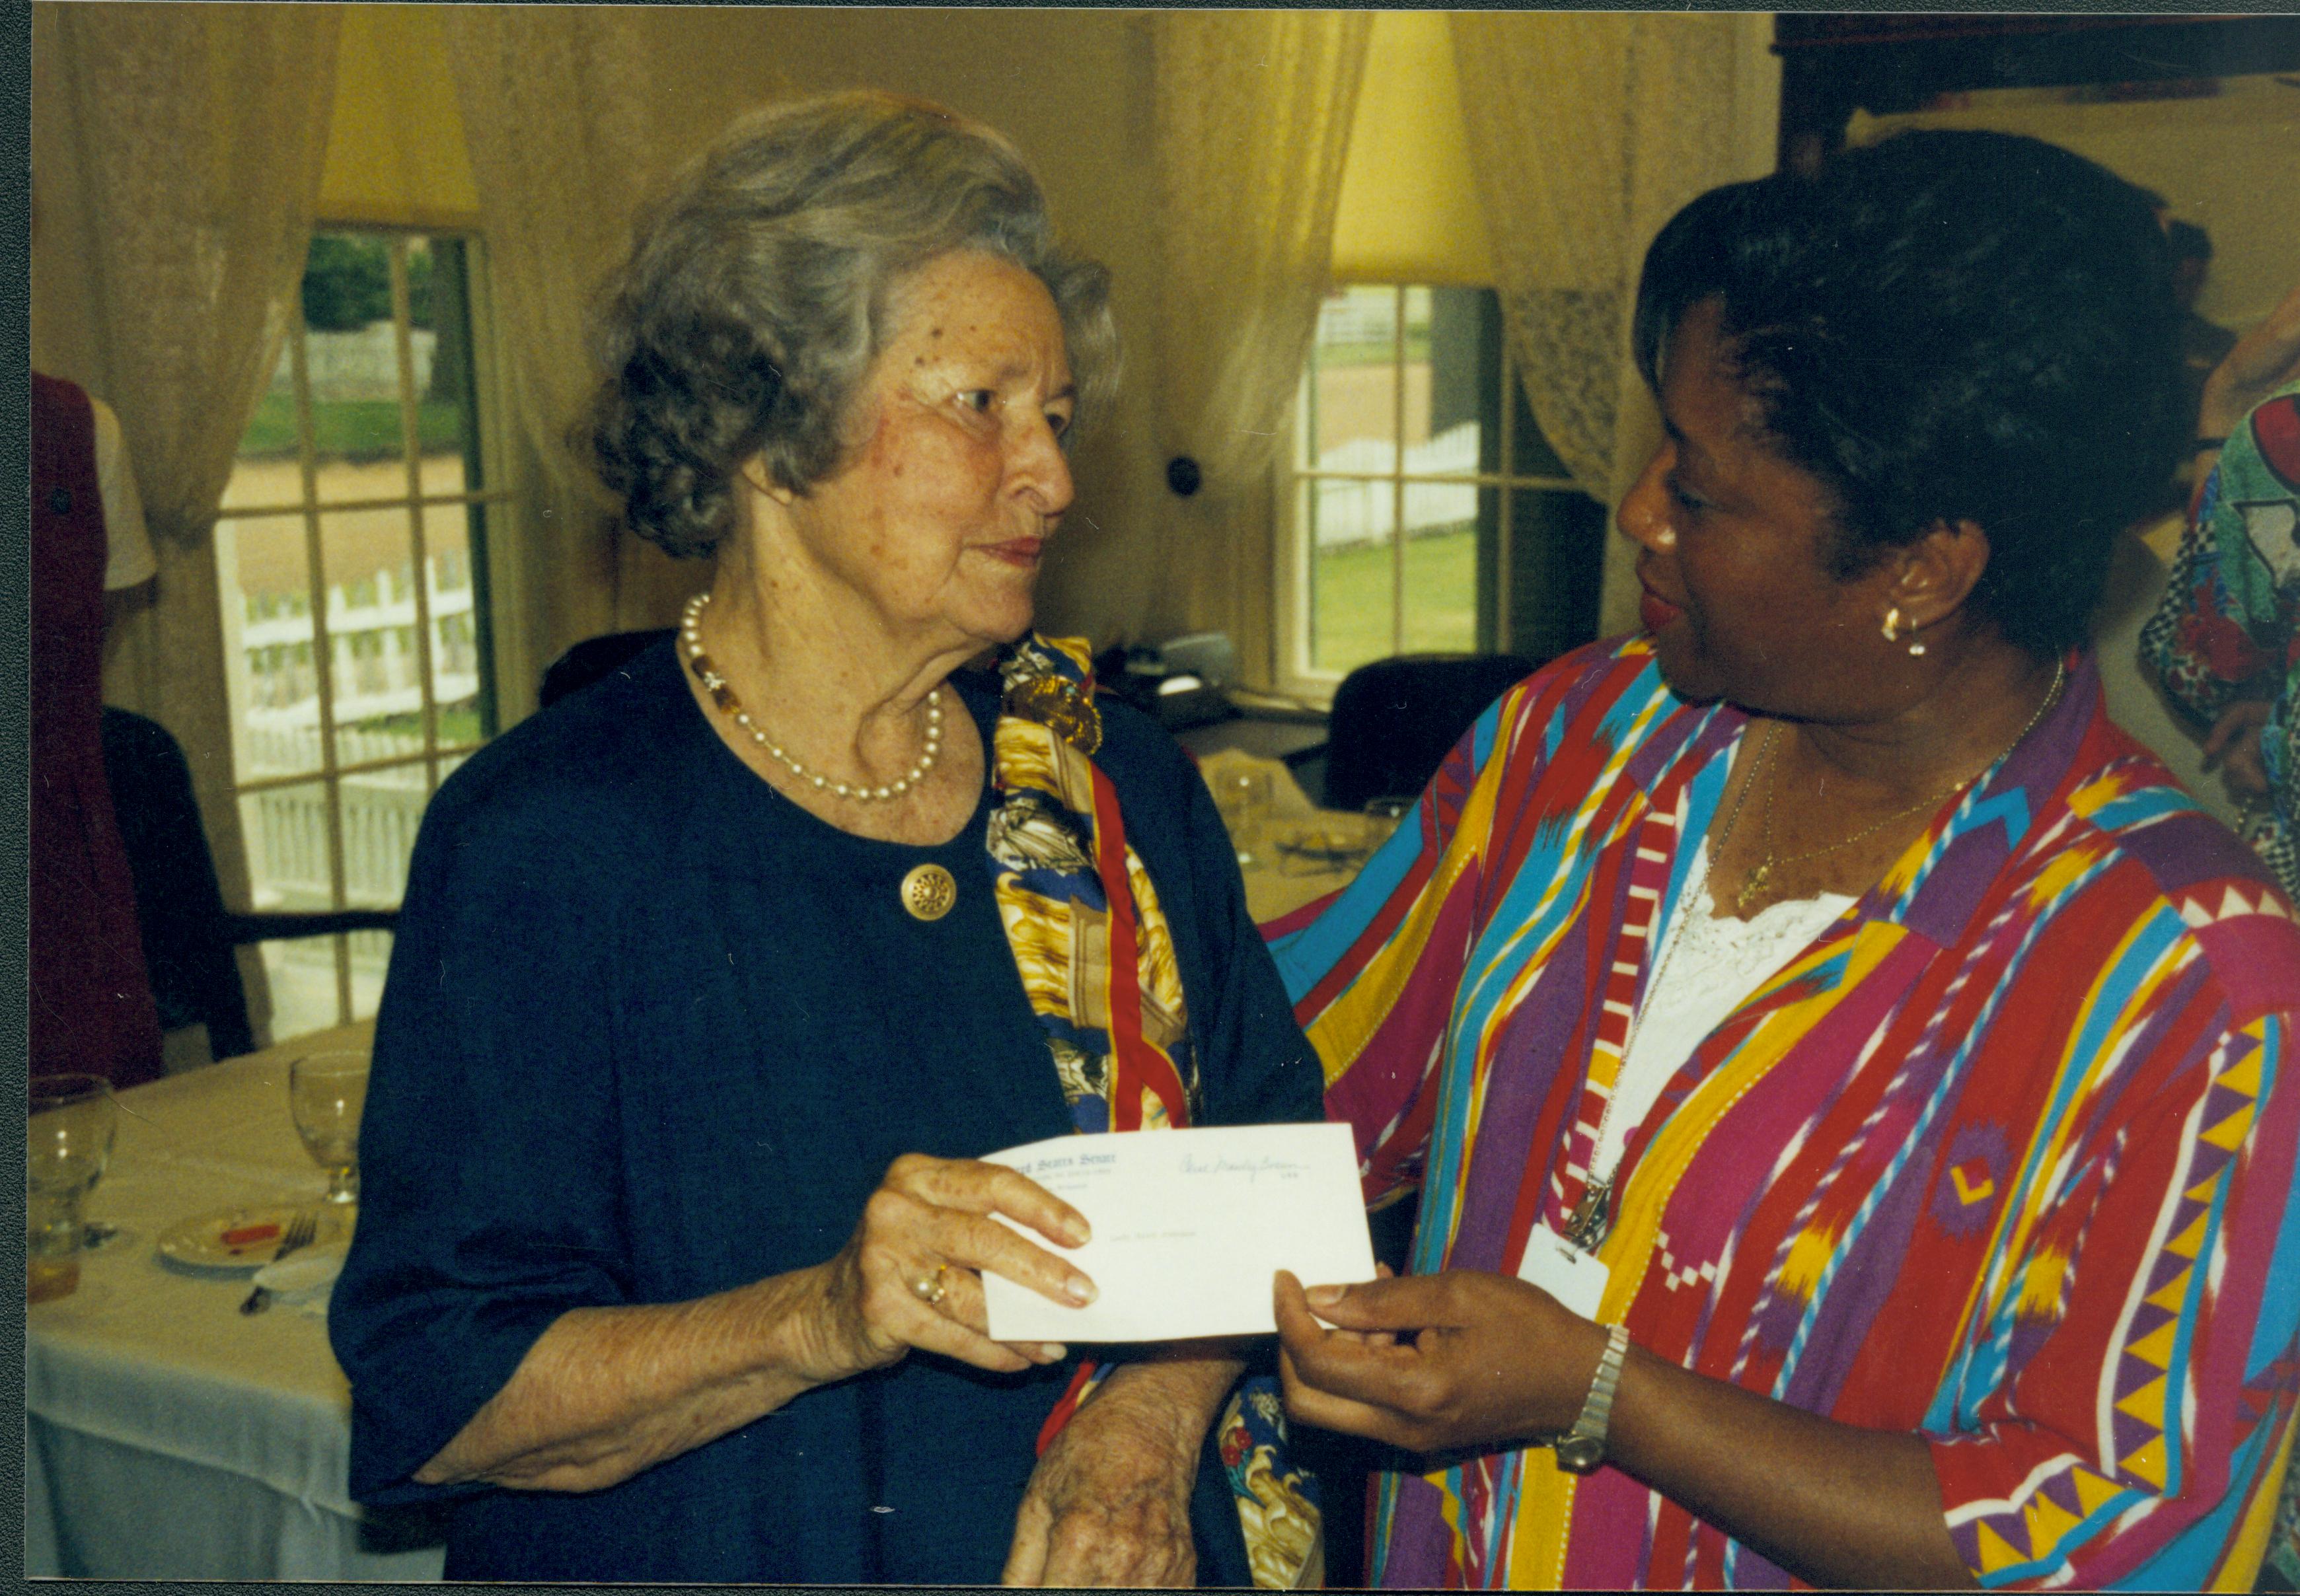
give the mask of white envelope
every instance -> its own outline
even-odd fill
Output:
[[[1100,1296],[1085,1309],[1061,1305],[994,1275],[984,1276],[990,1335],[1000,1341],[1131,1342],[1273,1333],[1272,1276],[1283,1268],[1307,1285],[1368,1282],[1376,1276],[1352,1133],[1347,1125],[1329,1123],[1200,1128],[1061,1137],[988,1155],[988,1160],[1018,1169],[1081,1211],[1094,1237],[1077,1250],[1063,1249],[1022,1226],[1012,1227],[1072,1262],[1096,1284]]]

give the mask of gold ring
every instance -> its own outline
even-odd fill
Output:
[[[939,1265],[932,1276],[914,1282],[912,1288],[916,1295],[930,1306],[938,1305],[946,1294],[948,1289],[944,1278],[948,1271],[948,1264]]]

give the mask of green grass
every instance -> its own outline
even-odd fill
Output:
[[[399,458],[402,448],[400,413],[396,402],[387,400],[317,400],[312,406],[313,446],[318,458],[366,461]],[[261,401],[238,448],[241,458],[293,457],[296,451],[296,421],[293,396],[268,391]],[[451,403],[424,403],[418,406],[420,446],[424,453],[457,450],[461,445],[462,407]]]
[[[481,729],[476,703],[467,700],[438,705],[438,742],[440,748],[473,744],[481,741]],[[371,733],[394,735],[420,740],[421,729],[421,715],[413,712],[374,717],[353,724],[354,729]]]
[[[1391,365],[1396,358],[1395,345],[1389,339],[1320,345],[1314,353],[1321,369],[1346,366]],[[1430,338],[1426,328],[1409,327],[1406,335],[1405,360],[1408,364],[1425,362],[1430,358]]]
[[[1312,561],[1312,659],[1318,669],[1341,670],[1399,652],[1391,638],[1392,551],[1388,544],[1366,544],[1320,553]],[[1402,652],[1471,650],[1476,645],[1476,539],[1473,528],[1409,538],[1404,552],[1407,611]]]

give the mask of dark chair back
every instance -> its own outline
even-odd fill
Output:
[[[204,1022],[213,1056],[223,1059],[254,1050],[246,1000],[227,930],[227,914],[185,757],[172,735],[154,720],[108,706],[103,710],[102,732],[106,776],[131,872],[146,962],[163,1030]]]
[[[101,729],[107,778],[133,881],[142,945],[162,1030],[204,1023],[212,1057],[219,1060],[253,1052],[254,1045],[246,994],[233,951],[238,945],[277,939],[395,927],[396,910],[377,910],[236,914],[226,910],[185,755],[171,732],[146,717],[106,706]]]
[[[656,642],[673,636],[674,628],[608,634],[583,640],[571,646],[546,669],[538,688],[538,708],[545,710],[566,696],[606,677]]]
[[[1412,798],[1421,794],[1454,744],[1493,700],[1536,669],[1536,661],[1516,654],[1479,655],[1429,653],[1396,656],[1360,666],[1342,679],[1330,705],[1323,799],[1327,808],[1357,810],[1376,799]]]

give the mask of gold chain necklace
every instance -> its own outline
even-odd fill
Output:
[[[1775,780],[1772,777],[1771,758],[1778,722],[1769,725],[1750,786],[1765,779],[1767,786],[1761,833],[1763,856],[1746,874],[1737,894],[1736,910],[1746,915],[1750,902],[1763,893],[1776,867],[1786,867],[1838,852],[1919,810],[1935,807],[2009,755],[2033,730],[2057,701],[2065,682],[2065,665],[2056,661],[2053,680],[2042,702],[2014,739],[1982,769],[1884,817],[1842,839],[1782,858],[1775,857],[1772,844]]]

